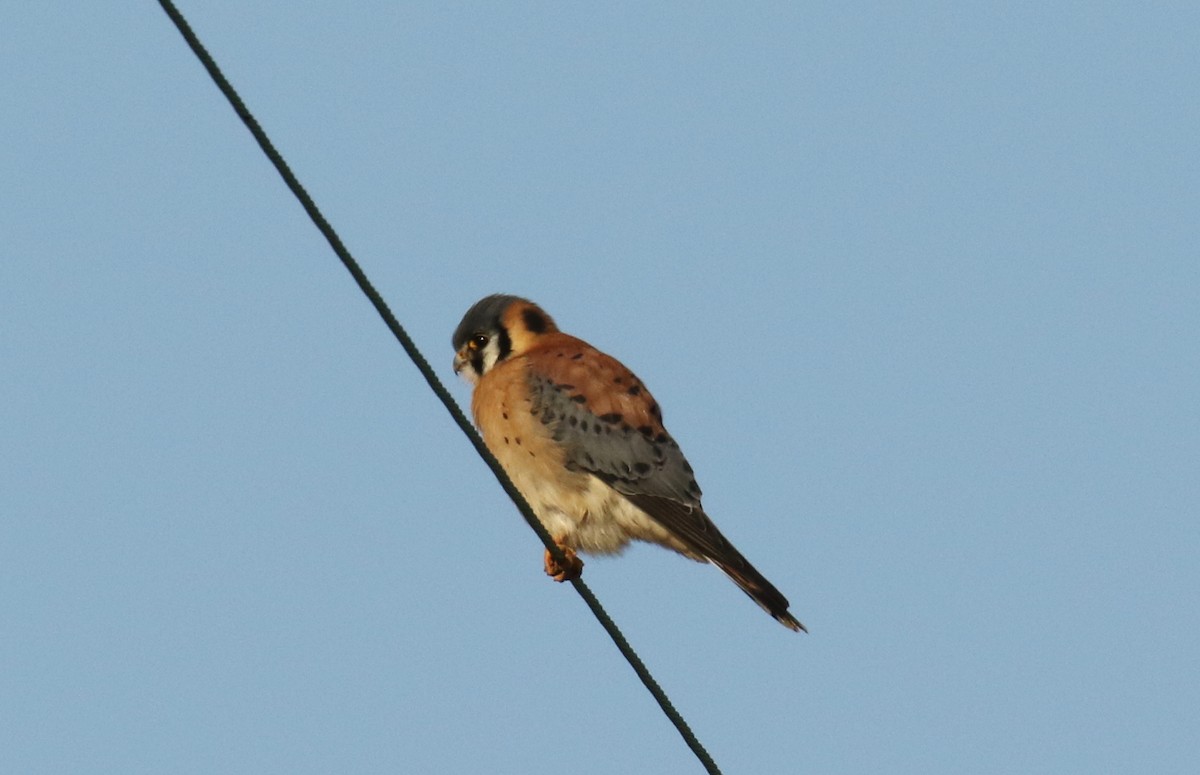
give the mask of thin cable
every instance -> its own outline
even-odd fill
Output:
[[[567,565],[565,557],[525,500],[419,350],[316,205],[187,22],[171,0],[159,0],[162,7],[285,182],[351,275],[452,417],[490,468],[525,520],[560,564]],[[710,775],[720,775],[720,770],[614,622],[582,579],[575,578],[572,584],[692,751]]]

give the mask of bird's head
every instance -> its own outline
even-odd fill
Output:
[[[538,338],[558,331],[553,319],[537,305],[525,299],[510,295],[496,294],[484,298],[477,302],[467,311],[452,337],[452,343],[455,350],[454,371],[473,384],[499,363],[514,355],[521,355],[535,345]]]

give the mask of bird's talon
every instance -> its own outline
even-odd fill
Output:
[[[544,559],[545,572],[556,581],[563,582],[580,578],[584,564],[573,549],[560,543],[556,542],[558,547],[565,557],[566,562],[565,566],[559,564],[548,548],[545,552]]]

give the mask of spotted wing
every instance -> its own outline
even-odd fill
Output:
[[[791,630],[805,629],[788,611],[789,601],[723,536],[701,507],[701,492],[690,465],[663,426],[660,408],[639,380],[619,362],[579,340],[564,334],[552,334],[537,348],[526,353],[533,414],[550,429],[554,440],[565,449],[567,467],[596,475],[687,545],[691,553],[714,563],[763,609]]]
[[[584,343],[566,335],[554,335],[546,344],[527,354],[534,414],[550,429],[556,442],[564,446],[567,466],[596,475],[677,536],[697,554],[714,560],[737,553],[701,509],[701,492],[691,468],[675,440],[665,431],[659,406],[637,377],[619,362]]]

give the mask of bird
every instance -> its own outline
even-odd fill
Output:
[[[620,362],[580,339],[560,331],[553,318],[535,303],[517,296],[494,293],[471,305],[453,334],[453,371],[473,386],[471,405],[474,421],[484,441],[560,549],[566,563],[559,563],[547,548],[544,560],[546,573],[558,582],[579,578],[584,564],[577,554],[618,554],[633,540],[657,544],[693,560],[714,564],[773,618],[792,631],[808,631],[790,612],[788,600],[733,546],[704,511],[693,469],[664,425],[660,407],[642,381]]]

